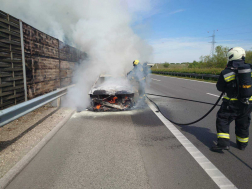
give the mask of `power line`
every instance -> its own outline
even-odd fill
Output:
[[[212,44],[211,48],[211,52],[210,53],[212,57],[213,57],[215,49],[215,43],[217,43],[215,40],[215,35],[216,37],[215,32],[215,30],[213,30],[213,35],[208,37],[212,37],[212,41],[208,43],[211,43]],[[243,34],[252,33],[252,31],[248,32],[239,33],[231,34],[226,34],[225,36],[230,35],[234,35]],[[219,38],[219,36],[223,36],[225,35],[218,35]],[[246,39],[244,40],[248,40],[250,39]]]
[[[215,42],[216,44],[215,37],[215,30],[213,30],[213,35],[209,37],[212,37],[212,42],[208,42],[211,43],[212,43],[211,52],[210,54],[212,54],[212,58],[213,57],[215,49]]]

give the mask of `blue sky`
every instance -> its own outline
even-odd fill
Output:
[[[198,60],[201,55],[206,55],[210,54],[211,46],[210,41],[213,39],[210,37],[215,29],[216,37],[216,45],[228,46],[229,47],[240,46],[247,50],[251,50],[252,46],[252,1],[250,0],[195,0],[135,0],[140,8],[136,10],[136,14],[133,25],[134,31],[147,41],[147,42],[153,46],[154,54],[153,62],[182,62]]]

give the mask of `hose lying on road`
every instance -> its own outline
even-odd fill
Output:
[[[178,125],[184,126],[193,124],[198,122],[205,118],[217,105],[222,97],[224,93],[225,92],[223,92],[218,99],[211,109],[203,116],[195,121],[188,123],[178,123],[171,120],[167,117],[164,114],[160,109],[156,103],[147,96],[146,96],[157,108],[160,113],[168,120],[172,123]],[[187,100],[185,99],[184,99],[173,97],[158,95],[147,93],[145,94],[149,95],[158,96],[177,99],[183,100]],[[196,102],[203,103],[203,102],[198,101],[194,101]],[[193,100],[189,100],[187,101],[192,101],[194,102]],[[210,103],[205,103],[208,104],[212,104]]]
[[[205,104],[214,105],[214,103],[211,103],[199,101],[187,99],[174,97],[170,96],[158,95],[156,94],[146,93],[144,94],[150,95],[162,97],[176,99],[181,100],[194,102],[201,103]],[[216,105],[219,106],[221,105]]]

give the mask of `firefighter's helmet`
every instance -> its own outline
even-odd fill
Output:
[[[139,64],[139,60],[134,60],[133,62],[133,66],[135,66]]]
[[[227,55],[228,61],[239,60],[244,60],[246,55],[245,50],[243,48],[239,47],[233,47],[235,48],[231,48],[228,52]]]

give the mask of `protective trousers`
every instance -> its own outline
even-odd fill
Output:
[[[144,102],[145,98],[145,83],[146,82],[143,81],[139,82],[139,86],[138,90],[139,92],[139,96],[140,100],[143,100]]]
[[[240,147],[246,147],[248,143],[249,137],[249,129],[251,117],[250,115],[252,108],[252,104],[247,105],[240,102],[241,101],[235,100],[237,101],[223,101],[222,105],[217,114],[216,127],[217,131],[218,145],[223,147],[231,145],[230,144],[229,125],[234,119],[235,121],[235,126],[236,142],[239,148]]]

